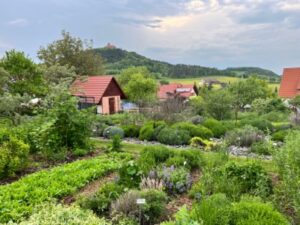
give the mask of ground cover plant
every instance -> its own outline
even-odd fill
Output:
[[[44,170],[31,175],[29,175],[11,184],[0,186],[0,199],[1,203],[0,208],[0,221],[3,223],[7,222],[11,220],[15,221],[19,221],[25,217],[28,217],[32,212],[34,206],[53,199],[58,199],[69,194],[73,193],[80,188],[86,185],[90,181],[105,175],[109,172],[117,169],[122,161],[128,159],[128,155],[124,154],[113,154],[105,156],[101,156],[91,159],[83,160],[56,167],[50,170]]]

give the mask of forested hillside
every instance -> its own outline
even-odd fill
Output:
[[[118,48],[108,48],[98,48],[94,49],[94,53],[101,55],[106,61],[106,73],[111,74],[119,74],[121,70],[127,68],[131,66],[146,66],[151,72],[160,74],[160,75],[169,77],[178,78],[194,77],[209,76],[215,76],[219,75],[226,76],[248,76],[254,74],[264,77],[269,78],[278,78],[278,75],[271,71],[259,68],[254,67],[250,67],[230,68],[224,70],[220,70],[216,68],[205,67],[196,65],[192,65],[178,64],[174,65],[169,63],[156,60],[153,60],[138,54],[135,52],[131,52]]]

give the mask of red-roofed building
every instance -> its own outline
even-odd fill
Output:
[[[300,67],[298,68],[285,68],[283,72],[283,75],[281,80],[281,84],[279,90],[279,96],[283,98],[293,98],[298,95],[300,94]]]
[[[158,94],[157,94],[160,101],[165,101],[163,100],[171,99],[177,97],[179,97],[185,100],[193,96],[196,96],[197,94],[197,90],[194,84],[184,84],[172,83],[170,84],[162,85],[159,87]]]
[[[111,114],[122,111],[121,100],[126,98],[124,93],[114,77],[104,75],[106,76],[89,76],[84,79],[76,79],[72,85],[71,90],[73,95],[79,97],[79,104],[80,108],[84,108],[95,105],[97,106],[97,114]]]

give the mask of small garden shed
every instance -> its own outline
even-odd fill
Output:
[[[89,76],[85,78],[81,79],[76,79],[72,86],[72,95],[79,97],[79,108],[85,108],[93,106],[96,106],[98,114],[113,114],[122,111],[121,100],[126,98],[124,93],[114,77],[112,76],[103,75],[101,76]]]

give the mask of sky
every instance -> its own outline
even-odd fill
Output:
[[[193,64],[221,68],[247,66],[256,66],[270,69],[279,74],[281,74],[284,67],[300,67],[300,0],[0,0],[0,56],[4,55],[5,51],[12,49],[23,51],[34,60],[38,62],[37,55],[38,49],[60,38],[62,29],[68,31],[71,35],[85,39],[92,39],[95,47],[102,47],[109,42],[120,48],[139,53],[148,57],[173,63]]]

